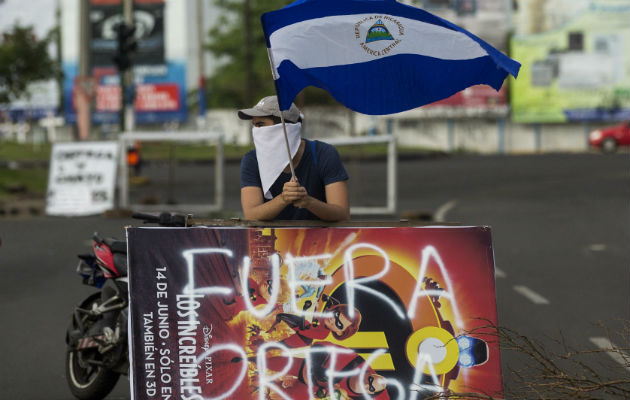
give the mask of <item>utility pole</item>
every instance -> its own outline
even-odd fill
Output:
[[[513,13],[514,15],[513,1],[511,0],[504,0],[505,13],[506,23],[506,29],[510,35],[512,35],[514,30],[514,24],[513,17],[514,19]]]
[[[244,33],[245,31],[245,56],[246,78],[245,98],[246,104],[252,104],[254,100],[253,97],[253,87],[254,83],[253,70],[253,63],[254,59],[252,45],[253,47],[253,41],[250,13],[251,15],[250,0],[244,0],[243,7]]]
[[[60,0],[56,0],[55,7],[55,27],[56,33],[55,37],[56,57],[56,61],[61,68],[62,60],[62,51],[61,28],[61,9]],[[56,80],[59,93],[58,100],[58,114],[62,115],[63,111],[64,97],[63,83],[63,79],[60,75]]]
[[[204,29],[204,19],[203,17],[204,9],[202,0],[197,0],[197,32],[199,48],[199,55],[198,59],[199,75],[198,100],[199,104],[199,116],[201,120],[205,122],[206,107],[205,78],[205,42],[204,38],[205,34]]]
[[[133,79],[133,68],[130,66],[120,71],[121,93],[121,130],[129,132],[134,130],[135,124],[135,119],[133,103],[135,97]],[[123,38],[122,42],[135,43],[135,37],[133,37],[135,29],[130,28],[134,26],[133,5],[133,0],[123,0],[122,4],[123,18],[125,29],[127,29],[126,33],[122,34]],[[131,52],[135,51],[135,45],[130,45],[132,49],[124,49],[120,52],[127,57],[131,57]],[[127,38],[130,33],[131,37]]]
[[[89,15],[90,4],[90,0],[80,0],[79,13],[79,78],[76,82],[76,98],[78,136],[79,140],[86,140],[89,138],[91,129],[91,93],[95,88],[90,87],[90,81],[89,76],[91,75],[90,66],[90,47],[91,35]]]

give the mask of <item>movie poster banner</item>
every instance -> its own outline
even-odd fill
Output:
[[[326,227],[294,228],[198,227],[194,228],[128,228],[131,327],[130,344],[132,395],[137,399],[377,399],[422,399],[442,393],[475,392],[502,398],[502,380],[498,345],[487,326],[497,323],[494,278],[494,265],[490,229],[486,227]]]

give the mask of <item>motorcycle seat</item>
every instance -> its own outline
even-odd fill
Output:
[[[112,253],[121,253],[126,254],[127,252],[127,245],[126,241],[113,238],[106,238],[103,240],[106,245],[111,249]]]
[[[127,258],[126,254],[125,254],[118,252],[113,254],[114,265],[115,265],[121,277],[122,276],[127,276],[128,272]]]

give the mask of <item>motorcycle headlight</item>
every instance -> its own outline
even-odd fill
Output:
[[[592,141],[597,141],[601,139],[602,135],[601,131],[599,130],[594,130],[596,131],[592,131],[589,136]]]

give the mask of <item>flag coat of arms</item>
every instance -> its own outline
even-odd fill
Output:
[[[517,77],[520,65],[478,37],[452,23],[420,9],[402,4],[394,0],[299,0],[283,8],[265,14],[261,17],[277,92],[282,110],[287,110],[295,97],[304,87],[311,86],[322,88],[347,107],[364,114],[377,115],[396,113],[425,105],[448,97],[472,85],[485,84],[499,90],[508,74]]]

